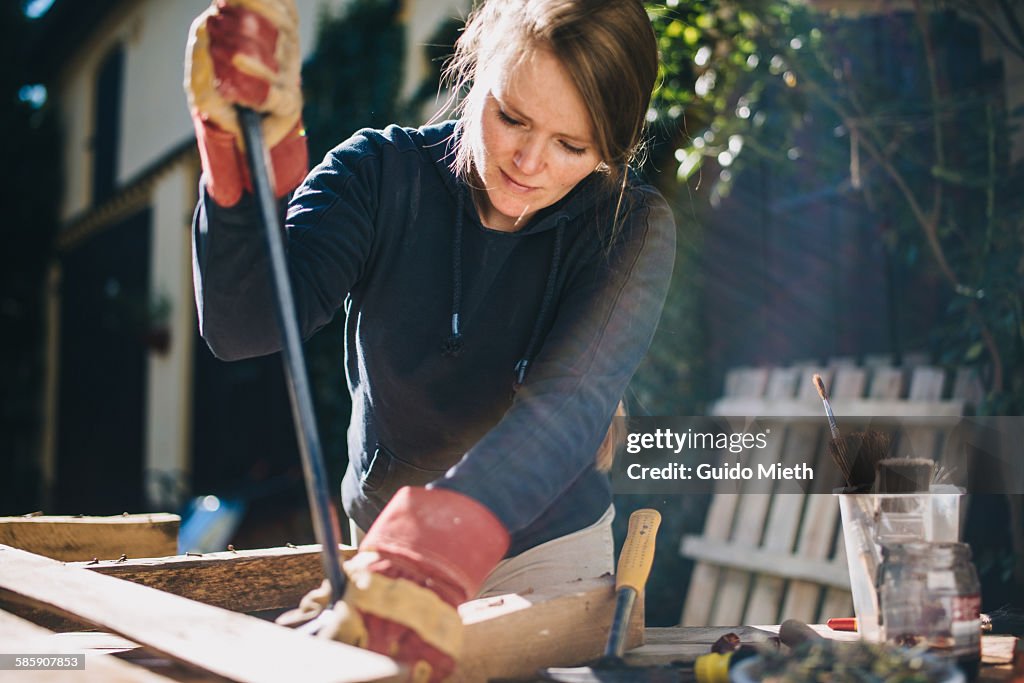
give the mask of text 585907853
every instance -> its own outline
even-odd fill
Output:
[[[0,654],[0,670],[85,670],[85,655],[81,653],[67,654],[45,654],[19,653],[17,654]]]

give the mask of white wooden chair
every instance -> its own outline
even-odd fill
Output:
[[[848,572],[835,497],[827,494],[842,483],[828,453],[828,430],[822,406],[811,379],[814,372],[820,373],[829,389],[837,418],[885,416],[957,417],[964,414],[965,407],[980,396],[979,383],[970,371],[959,371],[949,383],[956,398],[942,399],[948,373],[936,367],[891,367],[874,361],[862,368],[843,358],[825,367],[738,368],[727,374],[725,396],[713,406],[712,415],[759,417],[773,429],[768,448],[752,452],[744,464],[756,468],[756,463],[810,463],[818,475],[807,493],[715,492],[708,510],[703,534],[683,536],[680,549],[683,556],[696,560],[681,620],[683,626],[774,624],[791,617],[815,624],[831,617],[853,615]],[[941,424],[906,427],[898,435],[897,449],[934,457],[942,449],[945,433]],[[731,481],[721,488],[735,491],[736,482]]]

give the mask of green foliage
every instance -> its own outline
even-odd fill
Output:
[[[342,13],[334,14],[325,9],[318,21],[315,52],[303,67],[304,119],[309,139],[311,160],[318,161],[329,150],[363,127],[382,128],[398,120],[398,95],[401,84],[404,52],[404,29],[396,15],[397,3],[387,0],[357,0],[346,4]],[[328,326],[313,336],[305,346],[326,464],[336,492],[346,464],[348,418],[351,406],[344,373],[344,314],[338,314]]]
[[[382,128],[396,121],[398,112],[397,96],[401,85],[404,53],[404,28],[396,16],[396,3],[390,0],[355,0],[346,4],[339,14],[326,8],[322,10],[317,26],[315,52],[303,67],[304,119],[310,141],[311,158],[317,160],[330,149],[363,127]]]
[[[984,374],[988,392],[983,412],[1019,415],[1024,409],[1024,215],[1021,194],[1021,163],[1011,164],[1008,152],[1013,146],[1013,118],[1003,105],[1003,75],[980,60],[979,49],[967,39],[978,22],[999,26],[970,3],[924,2],[921,12],[895,12],[860,18],[822,14],[796,0],[670,0],[649,5],[664,62],[662,84],[654,100],[655,166],[674,169],[681,184],[693,181],[700,200],[693,212],[701,214],[721,201],[744,168],[756,163],[785,179],[794,177],[794,163],[812,147],[814,176],[841,188],[848,198],[860,203],[866,220],[882,226],[887,258],[909,287],[898,304],[911,310],[915,287],[936,288],[948,312],[943,323],[924,333],[904,315],[897,334],[909,346],[929,346],[937,360],[951,366],[974,365]],[[1024,53],[1024,37],[1012,31],[1013,20],[998,34],[1008,60]]]

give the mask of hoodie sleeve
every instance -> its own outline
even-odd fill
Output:
[[[560,297],[555,322],[506,415],[435,485],[452,489],[475,498],[494,512],[513,534],[524,529],[555,503],[577,478],[594,465],[595,453],[604,437],[615,408],[651,342],[666,297],[675,254],[675,225],[671,211],[662,196],[649,186],[634,191],[640,196],[610,254],[601,253],[572,275]]]
[[[322,163],[311,172],[286,206],[282,204],[287,240],[288,265],[300,332],[305,339],[329,322],[361,275],[369,256],[376,235],[374,225],[381,169],[379,142],[372,135],[358,134],[330,152]],[[215,356],[227,361],[269,354],[281,349],[265,236],[253,195],[246,194],[238,204],[226,209],[215,204],[201,181],[200,196],[193,223],[193,277],[200,332]]]

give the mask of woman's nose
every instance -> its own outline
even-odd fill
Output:
[[[537,138],[532,138],[524,140],[515,152],[513,160],[518,170],[525,174],[530,175],[535,174],[543,168],[543,142]]]

